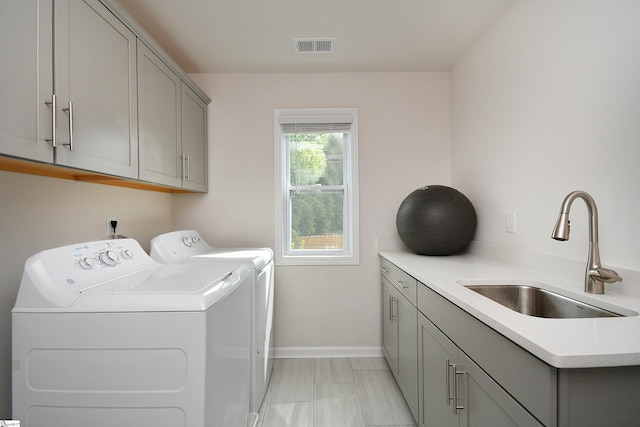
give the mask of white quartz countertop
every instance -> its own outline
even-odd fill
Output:
[[[502,281],[535,282],[533,286],[538,286],[604,309],[623,314],[640,314],[640,299],[607,291],[607,286],[616,286],[605,284],[605,295],[585,294],[583,277],[576,277],[574,282],[535,271],[472,255],[462,255],[439,257],[422,256],[402,251],[381,251],[380,255],[471,315],[550,365],[557,368],[577,368],[640,365],[640,316],[576,319],[555,319],[534,317],[518,313],[464,287],[459,281]]]

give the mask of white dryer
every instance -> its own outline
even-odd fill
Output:
[[[251,293],[250,303],[251,319],[251,389],[250,406],[251,412],[258,412],[265,395],[271,377],[273,361],[273,332],[274,272],[273,251],[269,248],[216,248],[205,242],[196,230],[181,230],[160,235],[152,239],[150,246],[150,254],[153,259],[166,264],[205,264],[214,265],[227,262],[240,263],[250,268]]]
[[[43,251],[27,259],[12,317],[13,338],[13,418],[20,420],[23,427],[91,427],[124,426],[149,427],[244,427],[249,417],[250,332],[249,297],[249,268],[235,263],[166,266],[152,260],[133,238],[82,243]]]

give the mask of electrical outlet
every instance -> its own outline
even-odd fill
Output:
[[[515,212],[511,211],[510,211],[506,213],[506,231],[509,233],[515,233],[516,231],[516,217]]]
[[[117,218],[112,216],[111,217],[107,217],[106,221],[107,229],[107,236],[110,237],[116,234],[111,224],[111,221],[116,221],[117,223]]]

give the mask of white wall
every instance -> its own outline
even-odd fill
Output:
[[[11,419],[11,313],[17,293],[25,260],[33,254],[45,249],[81,242],[107,238],[106,216],[115,216],[119,219],[118,232],[136,239],[148,250],[150,238],[171,229],[171,196],[167,194],[82,183],[59,179],[41,177],[0,171],[0,392],[0,419]]]
[[[213,100],[209,107],[209,127],[210,150],[209,163],[210,191],[206,196],[194,197],[176,196],[174,210],[176,228],[196,227],[209,242],[217,246],[274,246],[275,236],[274,199],[274,143],[273,110],[277,108],[358,107],[359,131],[360,243],[361,265],[348,267],[276,267],[276,300],[275,323],[277,348],[298,354],[315,347],[337,352],[350,350],[381,351],[380,289],[376,238],[396,236],[395,217],[398,207],[406,195],[422,185],[440,183],[448,186],[450,179],[449,112],[449,90],[448,73],[356,73],[352,74],[220,74],[191,76]]]
[[[572,240],[562,243],[549,238],[563,199],[571,190],[582,189],[594,196],[600,215],[600,235],[602,262],[607,265],[640,270],[640,110],[640,27],[636,18],[640,15],[640,2],[623,0],[599,1],[564,0],[517,1],[494,27],[451,71],[452,182],[475,203],[479,221],[476,239],[496,245],[586,261],[588,242],[587,210],[581,199],[575,202],[571,212]],[[507,234],[505,230],[505,212],[513,210],[517,215],[517,234]]]

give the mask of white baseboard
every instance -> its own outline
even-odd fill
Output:
[[[336,358],[359,357],[383,357],[382,349],[378,347],[276,347],[274,350],[274,358]]]

